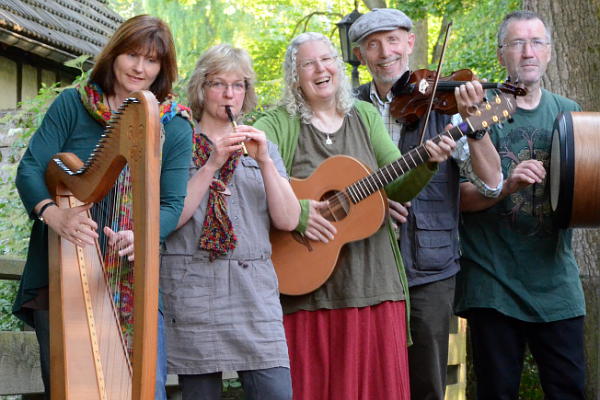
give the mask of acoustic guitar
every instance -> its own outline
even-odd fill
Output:
[[[291,179],[291,185],[298,199],[310,199],[329,202],[327,209],[321,212],[324,217],[333,223],[338,233],[327,243],[310,240],[296,231],[288,232],[272,228],[270,236],[273,250],[272,259],[278,277],[280,293],[288,295],[300,295],[312,292],[326,282],[333,272],[342,246],[349,242],[365,239],[373,234],[381,227],[387,212],[387,198],[383,189],[387,185],[412,169],[426,162],[429,157],[425,146],[421,145],[404,154],[401,158],[373,172],[358,160],[344,155],[333,156],[321,163],[307,179]],[[516,106],[514,98],[498,93],[492,101],[479,104],[475,114],[456,126],[431,139],[437,143],[444,136],[451,136],[455,141],[469,132],[486,128],[509,118]]]

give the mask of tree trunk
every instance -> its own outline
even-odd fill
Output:
[[[423,19],[415,21],[413,31],[415,33],[416,39],[412,54],[410,58],[410,69],[413,70],[424,68],[426,68],[429,62],[428,57],[428,24],[427,17],[424,17]]]
[[[443,46],[448,24],[450,20],[448,16],[444,15],[442,19],[441,27],[431,55],[431,59],[428,61],[437,66],[439,63],[442,51],[442,46]]]
[[[371,10],[374,8],[387,8],[386,1],[384,0],[363,0],[364,4]]]
[[[550,0],[523,0],[523,8],[539,13],[552,29],[552,44],[553,59],[549,65],[542,85],[547,89],[575,100],[587,111],[600,111],[600,82],[597,75],[600,70],[600,0],[573,0],[566,2]],[[586,399],[600,399],[600,331],[600,229],[575,229],[573,243],[575,254],[581,270],[580,273],[585,293],[587,311],[585,329],[585,345],[587,368]],[[590,210],[596,213],[600,210]]]

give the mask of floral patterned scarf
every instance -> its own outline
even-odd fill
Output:
[[[119,315],[120,323],[128,350],[131,355],[133,331],[133,277],[131,273],[133,265],[128,263],[124,264],[122,258],[115,252],[110,252],[105,253],[104,268],[106,272],[117,279],[110,279],[113,299]],[[131,194],[124,188],[131,187],[131,176],[129,172],[129,168],[125,167],[116,182],[114,190],[118,191],[118,196],[121,200],[116,208],[112,210],[111,224],[110,228],[114,231],[133,229],[132,208],[132,200],[127,198]],[[91,81],[86,85],[80,85],[78,89],[82,103],[91,116],[101,125],[105,127],[111,118],[111,110],[107,105],[105,97],[100,87]],[[161,124],[161,153],[165,135],[164,125],[176,116],[180,115],[189,121],[192,126],[191,110],[175,101],[172,95],[169,95],[165,101],[159,105],[159,113]],[[109,193],[105,200],[113,196]]]
[[[199,243],[200,248],[209,252],[209,258],[212,262],[217,256],[222,255],[235,248],[237,240],[232,224],[227,212],[227,204],[225,199],[227,186],[231,180],[240,158],[241,154],[241,149],[231,155],[218,172],[219,179],[213,179],[209,188],[209,194],[206,212]],[[203,134],[199,133],[194,135],[193,144],[193,153],[192,157],[195,165],[199,168],[205,164],[213,150],[213,146],[209,139]]]
[[[105,97],[99,85],[89,81],[87,85],[79,85],[78,89],[82,102],[86,109],[93,118],[102,125],[106,126],[111,117],[111,110],[105,102]],[[192,124],[191,111],[188,107],[182,105],[176,102],[173,95],[171,93],[159,106],[159,114],[161,122],[161,134],[163,134],[163,125],[167,123],[177,115],[179,115],[186,119]]]

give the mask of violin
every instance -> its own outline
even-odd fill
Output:
[[[431,93],[437,72],[425,69],[420,69],[413,72],[407,71],[394,83],[391,90],[394,97],[391,104],[390,111],[391,115],[407,124],[411,124],[419,120],[427,111],[431,97]],[[468,81],[473,80],[475,76],[470,69],[462,69],[453,72],[448,76],[439,78],[436,92],[431,109],[443,114],[458,114],[457,102],[454,94],[454,89]],[[515,96],[525,96],[527,92],[524,88],[518,87],[507,82],[503,83],[494,83],[482,82],[483,89],[496,89]]]

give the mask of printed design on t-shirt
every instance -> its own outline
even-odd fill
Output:
[[[504,200],[504,210],[502,214],[513,229],[530,236],[540,236],[544,237],[552,234],[551,208],[549,195],[548,174],[541,183],[530,185],[512,194]],[[536,159],[542,162],[546,171],[549,171],[551,140],[551,132],[546,130],[531,126],[515,128],[510,134],[500,138],[497,146],[500,157],[504,176],[508,177],[520,162],[531,159]]]

